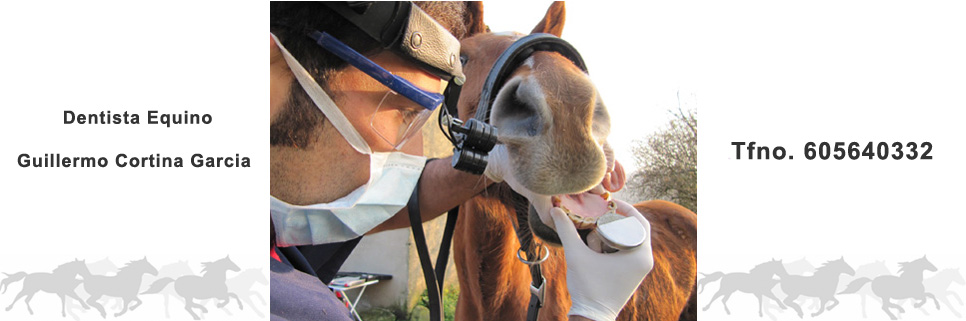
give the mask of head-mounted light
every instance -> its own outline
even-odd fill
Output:
[[[415,63],[425,70],[445,80],[461,84],[465,81],[459,57],[460,45],[458,40],[436,21],[412,3],[405,2],[325,2],[325,5],[353,24],[384,47]]]

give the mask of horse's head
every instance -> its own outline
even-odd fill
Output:
[[[91,272],[89,270],[85,260],[80,260],[76,259],[73,261],[62,264],[52,271],[57,274],[62,274],[79,275],[85,278],[91,276]]]
[[[958,268],[955,269],[950,271],[950,272],[953,276],[953,281],[958,284],[962,285],[966,284],[966,280],[964,280],[963,276]]]
[[[923,257],[914,261],[917,265],[921,266],[924,270],[933,272],[937,271],[937,268],[929,261],[928,260],[925,255]]]
[[[240,269],[234,262],[230,260],[229,256],[226,256],[226,257],[215,262],[218,263],[220,267],[221,266],[225,268],[226,270],[230,270],[235,272],[239,272],[241,270]]]
[[[759,264],[750,270],[750,274],[761,275],[768,275],[766,276],[777,275],[783,277],[789,275],[785,268],[785,267],[781,260],[772,259],[772,260]]]
[[[137,272],[150,274],[154,276],[158,276],[158,270],[151,264],[147,260],[145,256],[143,259],[129,262],[125,269],[130,269]]]
[[[589,76],[567,58],[556,52],[536,51],[517,67],[499,89],[491,109],[490,121],[499,131],[499,141],[505,145],[512,167],[507,175],[511,175],[535,196],[530,199],[541,219],[529,219],[531,228],[538,237],[559,244],[549,213],[551,206],[563,206],[573,214],[575,224],[579,224],[581,217],[589,219],[601,216],[607,212],[607,191],[616,191],[624,186],[624,170],[616,161],[606,140],[610,129],[610,120],[607,110]],[[461,59],[467,79],[463,87],[459,105],[459,118],[466,119],[472,117],[476,110],[487,74],[501,53],[524,35],[517,33],[485,33],[464,39],[461,43]],[[560,36],[563,27],[565,10],[562,1],[552,5],[543,19],[530,33],[547,33]]]
[[[938,270],[924,255],[923,257],[909,262],[903,262],[899,263],[900,267],[900,274],[911,271],[915,272],[928,271],[934,272]]]
[[[844,257],[839,258],[841,259],[830,261],[826,263],[826,267],[831,271],[838,273],[844,273],[854,277],[855,271],[849,264],[844,261]]]

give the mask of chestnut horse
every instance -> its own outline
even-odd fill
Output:
[[[623,188],[625,174],[605,141],[610,128],[608,112],[587,75],[559,53],[536,52],[516,70],[501,88],[492,108],[491,123],[499,128],[499,140],[506,145],[512,166],[511,173],[527,188],[542,195],[562,195],[580,202]],[[525,320],[530,295],[529,288],[531,279],[528,267],[517,259],[517,250],[521,247],[514,230],[515,222],[526,223],[541,242],[550,244],[550,258],[542,264],[542,272],[547,281],[544,307],[540,311],[539,320],[565,320],[571,303],[566,286],[566,269],[564,254],[552,226],[554,222],[544,214],[528,216],[525,206],[506,184],[495,184],[462,205],[454,236],[454,255],[461,291],[456,310],[456,320]],[[647,201],[634,206],[650,221],[654,267],[619,315],[619,320],[696,320],[694,307],[696,298],[696,214],[678,205],[662,201]],[[482,21],[482,4],[472,2],[467,18],[470,34],[477,34],[463,40],[461,55],[467,80],[463,87],[458,107],[461,120],[473,117],[487,72],[504,49],[523,34],[489,33]],[[562,1],[552,5],[543,19],[531,32],[561,35],[565,11]],[[544,204],[531,200],[537,208]]]

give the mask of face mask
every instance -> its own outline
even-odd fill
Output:
[[[369,182],[343,197],[330,203],[307,205],[293,205],[271,196],[271,216],[275,227],[277,246],[288,246],[342,242],[359,237],[390,218],[406,205],[425,165],[426,157],[410,155],[400,152],[372,152],[368,144],[314,79],[274,36],[272,35],[294,76],[315,104],[325,115],[327,119],[356,151],[369,155],[370,163]]]

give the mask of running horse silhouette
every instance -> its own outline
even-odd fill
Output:
[[[163,278],[170,278],[175,279],[182,276],[190,275],[194,275],[194,272],[186,261],[178,261],[178,262],[165,265],[159,268],[157,281]],[[172,288],[166,288],[159,293],[164,297],[163,303],[164,305],[164,316],[169,319],[171,318],[169,309],[170,301],[170,297],[174,296],[183,303],[184,299],[180,297],[176,296],[176,291]]]
[[[803,296],[816,297],[820,299],[820,306],[816,312],[812,313],[812,317],[818,316],[826,310],[826,303],[831,302],[833,303],[827,307],[828,311],[832,309],[840,303],[834,296],[838,288],[839,276],[842,274],[855,275],[854,269],[844,261],[844,258],[827,262],[822,266],[818,268],[812,276],[790,275],[782,277],[780,282],[781,288],[788,296],[782,302],[795,310],[799,317],[803,317],[803,313],[801,308],[795,301],[796,297]]]
[[[263,306],[268,304],[260,292],[252,289],[256,284],[269,285],[269,281],[263,270],[259,269],[248,269],[243,271],[236,276],[227,280],[228,290],[238,295],[241,300],[245,302],[258,317],[263,318],[264,314],[260,311],[251,299],[253,297],[258,299]],[[225,311],[230,315],[232,314],[226,309]]]
[[[962,318],[962,314],[958,311],[950,301],[949,296],[954,298],[959,302],[959,306],[965,304],[959,294],[948,288],[954,283],[961,285],[966,285],[966,281],[963,277],[958,268],[955,269],[945,269],[940,271],[933,276],[924,280],[923,283],[926,291],[935,295],[940,302],[947,307],[950,312],[957,318]],[[930,314],[922,307],[918,308],[928,315]]]
[[[935,303],[937,310],[940,308],[939,303],[934,295],[925,291],[923,283],[923,271],[926,270],[936,272],[937,268],[923,256],[922,258],[909,262],[898,263],[900,264],[899,276],[885,275],[872,279],[865,277],[853,280],[841,294],[848,294],[857,292],[866,284],[871,282],[873,293],[882,299],[882,309],[893,321],[898,319],[890,310],[890,308],[896,309],[901,313],[906,312],[902,307],[890,301],[890,299],[898,299],[913,298],[919,300],[914,306],[918,308],[926,303],[927,298],[932,298]]]
[[[872,279],[879,276],[886,275],[891,275],[891,274],[884,261],[880,260],[874,262],[862,265],[856,268],[856,279],[865,277],[866,278]],[[855,293],[860,296],[860,302],[862,309],[862,318],[868,318],[867,311],[867,305],[868,297],[872,297],[880,303],[883,301],[880,298],[876,297],[870,288],[864,288]]]
[[[709,275],[705,278],[711,282],[720,280],[720,287],[702,311],[707,311],[715,300],[722,296],[722,303],[726,313],[730,315],[730,311],[726,304],[731,295],[736,291],[754,294],[758,300],[759,304],[759,316],[763,318],[762,303],[762,297],[768,297],[775,301],[783,309],[787,308],[774,294],[771,289],[780,282],[772,277],[777,275],[780,279],[788,276],[784,266],[780,260],[773,260],[760,264],[751,269],[748,273],[739,272],[726,274],[721,272],[717,272]]]
[[[516,68],[500,88],[492,107],[490,122],[499,129],[499,141],[505,145],[512,165],[510,170],[523,186],[545,197],[548,211],[554,194],[574,213],[591,217],[606,212],[605,194],[623,188],[625,175],[606,140],[610,130],[610,116],[589,76],[568,59],[556,52],[536,51]],[[540,320],[566,320],[571,301],[566,286],[566,267],[564,255],[551,218],[529,213],[528,205],[505,184],[495,184],[461,205],[453,240],[453,253],[460,286],[460,293],[455,314],[455,320],[521,320],[525,318],[530,297],[531,274],[529,268],[516,257],[521,244],[514,230],[519,226],[524,245],[541,241],[549,244],[550,257],[540,265],[544,278],[544,305],[539,311]],[[619,314],[618,320],[673,320],[695,318],[696,238],[696,214],[680,206],[666,201],[649,201],[635,206],[650,223],[654,267]],[[475,114],[486,76],[502,52],[523,35],[518,33],[490,33],[482,20],[482,4],[471,2],[466,17],[469,37],[461,40],[461,59],[467,79],[461,91],[458,107],[459,118],[466,120]],[[531,33],[547,33],[560,37],[564,24],[565,9],[563,2],[555,2]]]
[[[90,309],[77,295],[74,290],[82,281],[75,278],[79,275],[85,279],[91,276],[86,264],[83,260],[76,260],[62,264],[54,269],[52,273],[47,273],[41,272],[28,274],[24,272],[15,273],[11,275],[3,281],[4,285],[23,280],[23,287],[14,300],[5,310],[10,311],[15,303],[22,297],[26,296],[25,303],[30,314],[34,314],[29,302],[38,291],[42,291],[57,294],[62,301],[62,316],[66,317],[66,301],[65,297],[70,297],[80,302],[85,309]]]
[[[220,308],[228,304],[231,298],[235,298],[239,305],[239,309],[243,309],[241,302],[236,294],[228,292],[226,281],[226,270],[238,272],[240,268],[227,257],[213,262],[203,262],[202,276],[187,275],[175,279],[167,277],[156,280],[143,294],[151,294],[160,292],[169,284],[174,282],[176,293],[185,299],[185,309],[196,321],[201,319],[192,309],[198,309],[205,313],[209,312],[204,306],[193,302],[193,299],[202,299],[215,298],[221,300],[216,306]]]
[[[140,289],[143,275],[146,274],[157,275],[157,269],[147,261],[146,257],[140,260],[130,262],[119,270],[115,276],[95,275],[84,279],[84,288],[91,296],[85,301],[92,307],[96,308],[102,317],[106,318],[106,312],[104,307],[96,301],[101,297],[105,295],[123,299],[123,305],[120,311],[114,314],[115,318],[130,310],[132,311],[143,303],[137,296]],[[133,300],[134,304],[129,306]]]

